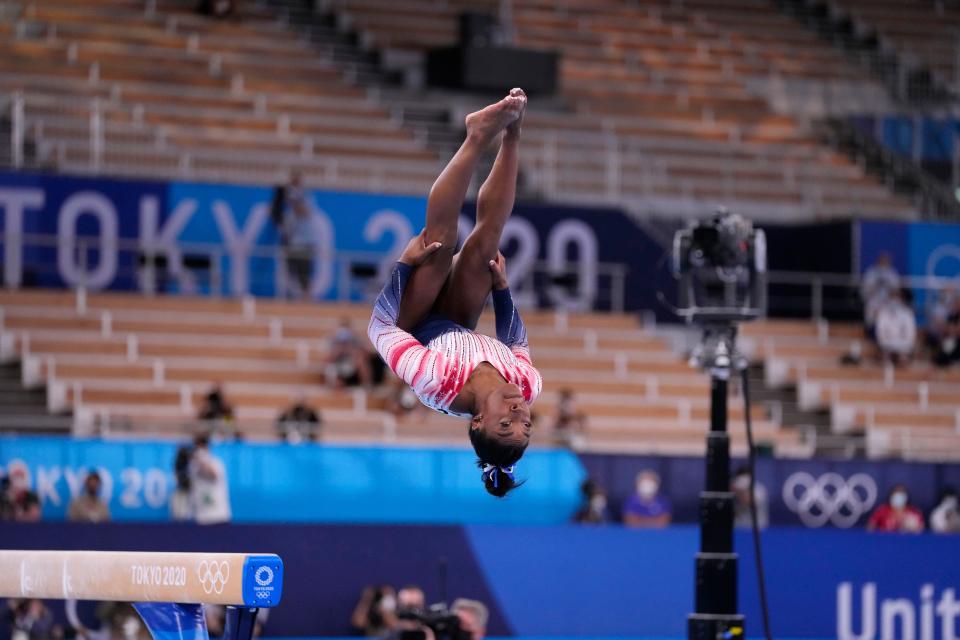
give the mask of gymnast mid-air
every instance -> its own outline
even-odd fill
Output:
[[[424,405],[445,414],[470,418],[469,438],[477,454],[486,491],[500,498],[517,486],[514,469],[529,443],[531,432],[530,406],[541,393],[541,376],[531,362],[525,329],[508,288],[505,259],[498,249],[502,232],[514,206],[521,128],[527,97],[521,89],[512,89],[507,97],[466,117],[467,138],[434,183],[428,197],[425,229],[412,239],[400,257],[375,304],[368,335],[385,362],[412,389]],[[456,254],[459,215],[480,156],[501,132],[500,145],[493,167],[478,193],[476,225]],[[496,322],[496,339],[474,331],[491,290]]]

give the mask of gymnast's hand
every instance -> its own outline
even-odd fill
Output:
[[[489,261],[489,267],[492,275],[493,283],[494,290],[503,290],[509,288],[506,272],[506,265],[505,258],[502,253],[498,251],[496,259]]]
[[[431,256],[442,247],[441,243],[435,242],[425,246],[425,228],[422,232],[412,238],[398,260],[400,262],[408,265],[412,267],[416,267],[422,264]]]

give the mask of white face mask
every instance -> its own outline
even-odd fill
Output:
[[[590,506],[591,510],[598,513],[603,511],[606,507],[607,501],[605,496],[601,495],[595,495],[590,500]]]
[[[395,598],[391,595],[387,595],[382,598],[381,603],[381,607],[383,611],[388,612],[392,612],[396,610],[397,603]]]
[[[908,498],[906,493],[902,492],[897,492],[891,495],[890,502],[891,506],[895,509],[899,510],[904,508],[907,504]]]
[[[657,481],[646,478],[637,482],[637,491],[640,496],[646,499],[649,499],[653,497],[657,494],[659,488],[659,484]]]

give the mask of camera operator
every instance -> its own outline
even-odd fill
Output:
[[[367,637],[388,637],[397,627],[397,599],[393,587],[386,585],[370,586],[365,588],[355,608],[351,618],[351,623],[353,627]]]
[[[463,635],[460,637],[465,637],[471,640],[484,640],[486,633],[486,628],[489,617],[489,612],[486,606],[480,601],[463,598],[458,598],[453,604],[451,611],[460,619],[460,629]]]

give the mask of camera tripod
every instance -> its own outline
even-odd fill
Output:
[[[704,324],[702,340],[691,356],[691,365],[708,370],[711,380],[710,429],[706,438],[706,481],[699,502],[700,548],[695,560],[695,612],[688,615],[688,639],[693,640],[715,640],[744,637],[744,616],[737,612],[737,554],[733,549],[734,495],[730,488],[730,438],[727,431],[729,379],[732,373],[736,375],[746,370],[747,360],[735,351],[737,327],[733,321],[715,321]]]

